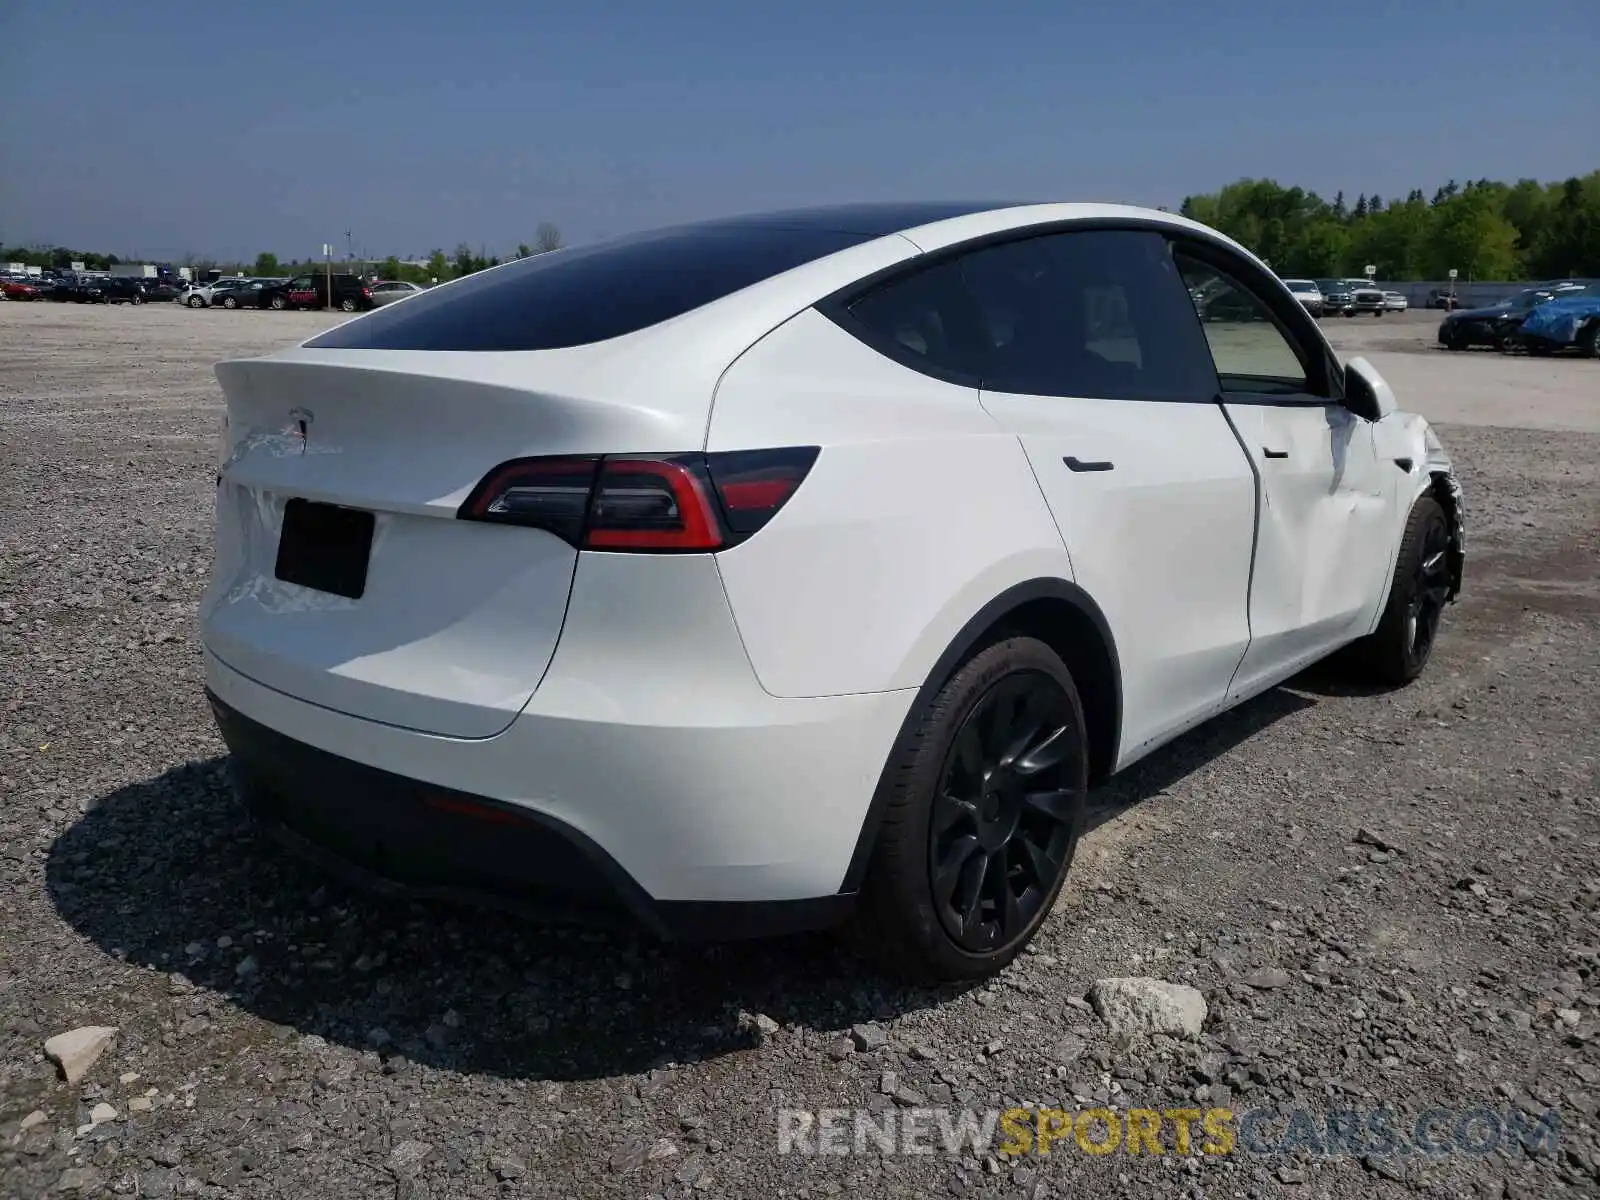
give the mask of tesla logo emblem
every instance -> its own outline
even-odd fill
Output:
[[[309,428],[314,419],[314,414],[309,410],[302,408],[293,408],[289,415],[293,423],[293,431],[300,439],[303,453],[305,453],[308,438]]]

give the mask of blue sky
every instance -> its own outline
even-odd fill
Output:
[[[1249,174],[1317,189],[1397,195],[1451,178],[1559,178],[1600,167],[1600,22],[1591,0],[1407,0],[1391,4],[1150,0],[1074,4],[808,0],[800,4],[594,0],[574,5],[496,0],[344,0],[340,3],[16,0],[0,12],[0,241],[42,241],[145,256],[313,254],[351,229],[358,251],[408,255],[465,241],[502,253],[549,219],[573,242],[701,216],[849,199],[972,198],[1095,199],[1166,205]]]

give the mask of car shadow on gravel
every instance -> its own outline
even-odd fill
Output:
[[[1134,806],[1164,792],[1202,766],[1223,755],[1281,719],[1316,705],[1316,701],[1300,693],[1298,677],[1287,688],[1280,685],[1202,724],[1122,772],[1090,794],[1087,827],[1092,830],[1112,820]]]
[[[389,900],[349,888],[291,857],[255,830],[228,787],[225,758],[187,764],[103,797],[52,845],[45,872],[54,907],[77,931],[115,958],[184,979],[279,1027],[445,1069],[521,1079],[598,1079],[713,1058],[751,1047],[759,1037],[755,1013],[825,1033],[945,1003],[961,989],[909,988],[887,983],[828,934],[701,948],[669,947],[643,934],[554,927],[483,911]],[[1278,688],[1177,741],[1091,797],[1095,824],[1154,794],[1280,717],[1313,703]],[[150,982],[162,997],[161,1028],[145,1033],[173,1044],[207,1036],[209,1006],[161,977]]]

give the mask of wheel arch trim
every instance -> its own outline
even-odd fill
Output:
[[[1110,626],[1098,604],[1081,587],[1063,578],[1037,577],[1012,585],[990,600],[969,618],[933,665],[912,702],[884,762],[840,890],[842,894],[859,891],[865,878],[892,783],[891,773],[929,703],[959,667],[972,653],[986,634],[1028,604],[1042,600],[1065,601],[1089,621],[1098,633],[1110,662],[1114,693],[1113,748],[1120,742],[1122,695],[1120,660]]]

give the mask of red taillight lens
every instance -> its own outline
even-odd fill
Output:
[[[715,550],[724,544],[722,527],[702,476],[704,469],[687,457],[668,459],[605,459],[594,491],[584,543],[587,548],[655,550]]]
[[[764,526],[792,495],[819,455],[817,446],[727,453],[600,457],[556,457],[513,460],[491,471],[474,489],[457,513],[462,518],[543,528],[581,549],[657,552],[709,552],[733,546]]]
[[[807,475],[821,450],[817,446],[713,453],[707,456],[707,469],[720,499],[730,528],[737,533],[747,536],[763,527],[787,501]]]

